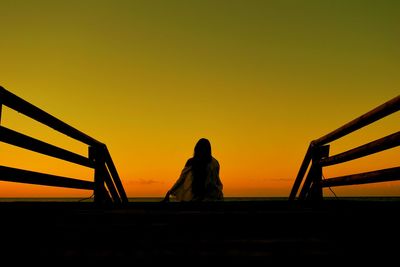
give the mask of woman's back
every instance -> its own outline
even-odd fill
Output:
[[[184,169],[183,169],[179,178],[171,189],[167,193],[165,200],[169,200],[169,195],[175,196],[178,201],[198,201],[223,200],[223,194],[222,192],[223,186],[219,176],[220,164],[211,154],[211,143],[206,139],[202,138],[197,143],[194,150],[194,156],[186,162]]]
[[[191,168],[192,176],[192,188],[193,200],[201,201],[202,200],[222,200],[223,196],[222,189],[223,191],[223,186],[221,181],[219,175],[220,166],[218,161],[212,156],[210,163],[209,161],[205,166],[199,166],[205,168],[199,171],[196,177],[196,161],[192,158],[187,161],[186,166]]]

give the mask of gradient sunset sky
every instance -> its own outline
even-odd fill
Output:
[[[295,177],[310,141],[327,133],[398,95],[400,91],[400,1],[345,0],[341,1],[273,1],[233,0],[103,1],[76,0],[60,1],[37,1],[1,0],[0,85],[8,90],[97,139],[107,144],[129,197],[162,196],[173,185],[199,138],[204,137],[211,141],[214,157],[219,160],[225,196],[288,196]],[[9,166],[88,180],[93,180],[93,172],[88,169],[0,143],[0,165]],[[87,156],[86,146],[51,130],[5,107],[1,119],[2,125]],[[399,114],[394,114],[331,145],[331,153],[340,152],[395,132],[399,130]],[[399,166],[399,148],[362,159],[324,169],[324,176],[328,177]],[[42,197],[89,196],[91,192],[86,191],[0,182],[0,197]],[[359,195],[400,195],[400,182],[332,188],[338,196]]]

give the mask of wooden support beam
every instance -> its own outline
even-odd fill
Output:
[[[332,178],[326,179],[322,181],[322,187],[331,187],[338,186],[353,185],[360,184],[373,183],[391,181],[400,180],[400,167],[391,168],[374,171],[356,174],[343,176]]]
[[[382,118],[400,110],[400,95],[391,100],[379,106],[367,113],[353,120],[339,128],[324,136],[314,141],[315,145],[321,145],[326,144],[357,130],[378,120]]]
[[[43,154],[60,159],[64,160],[84,166],[94,168],[94,163],[87,158],[78,154],[69,151],[47,143],[25,135],[12,130],[2,126],[0,126],[0,141],[16,146],[23,148]]]
[[[19,97],[13,94],[0,86],[0,98],[3,104],[35,120],[44,124],[49,127],[66,135],[89,145],[97,145],[102,143],[76,129],[53,116],[39,108],[33,105]]]
[[[128,199],[125,191],[118,173],[110,154],[108,149],[105,145],[105,163],[109,170],[113,181],[117,189],[121,199],[123,203],[127,203],[128,201]]]
[[[105,165],[103,166],[104,170],[103,171],[105,183],[114,203],[119,204],[121,204],[121,200],[119,195],[113,182],[108,171],[106,166]]]
[[[95,166],[94,181],[94,202],[100,205],[106,204],[107,203],[112,202],[111,198],[108,191],[106,190],[105,183],[105,178],[107,174],[105,172],[105,145],[98,145],[89,147],[89,158],[93,161]]]
[[[313,143],[310,143],[304,158],[297,175],[295,181],[293,185],[290,193],[289,198],[290,201],[295,199],[298,191],[303,180],[305,173],[306,173],[311,161],[312,157],[313,150],[314,146]]]
[[[94,182],[71,178],[53,175],[40,173],[31,171],[18,169],[4,166],[0,166],[0,180],[14,182],[32,184],[69,188],[82,189],[93,190],[94,186]]]
[[[382,151],[395,147],[400,145],[400,131],[390,135],[369,143],[347,151],[330,157],[321,159],[320,164],[323,166],[328,166],[349,161]]]
[[[322,200],[322,189],[321,185],[322,177],[322,167],[319,163],[321,159],[329,155],[329,145],[325,145],[327,146],[316,147],[313,149],[312,158],[312,164],[308,174],[303,184],[302,190],[300,191],[299,198],[301,200],[309,199],[316,200]]]

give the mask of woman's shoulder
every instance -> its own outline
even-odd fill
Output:
[[[212,158],[211,164],[214,166],[219,167],[219,163],[218,160],[213,157]]]
[[[193,165],[193,158],[189,158],[191,159],[188,159],[185,165],[185,167],[188,167]]]
[[[211,165],[217,167],[219,167],[219,163],[218,160],[213,157],[212,157],[211,161]],[[193,165],[194,161],[194,160],[195,159],[191,158],[189,159],[188,159],[185,165],[185,167],[189,167]]]

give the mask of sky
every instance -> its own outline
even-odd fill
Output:
[[[177,179],[187,159],[192,156],[195,143],[202,137],[210,140],[214,157],[219,161],[225,196],[288,196],[309,143],[398,95],[400,91],[400,2],[381,0],[309,1],[203,0],[99,1],[1,0],[0,85],[10,91],[107,145],[120,175],[128,197],[162,197]],[[8,166],[93,181],[93,170],[0,143],[0,165]],[[81,154],[87,156],[87,146],[58,133],[7,108],[3,108],[1,125]],[[324,169],[325,178],[398,166],[400,149],[396,148],[368,157]],[[397,113],[331,144],[331,154],[335,154],[398,131],[399,114]],[[92,195],[89,191],[0,182],[0,197],[83,197]],[[400,182],[387,182],[374,184],[332,188],[337,196],[400,196]],[[331,197],[331,192],[327,189],[324,194]]]

